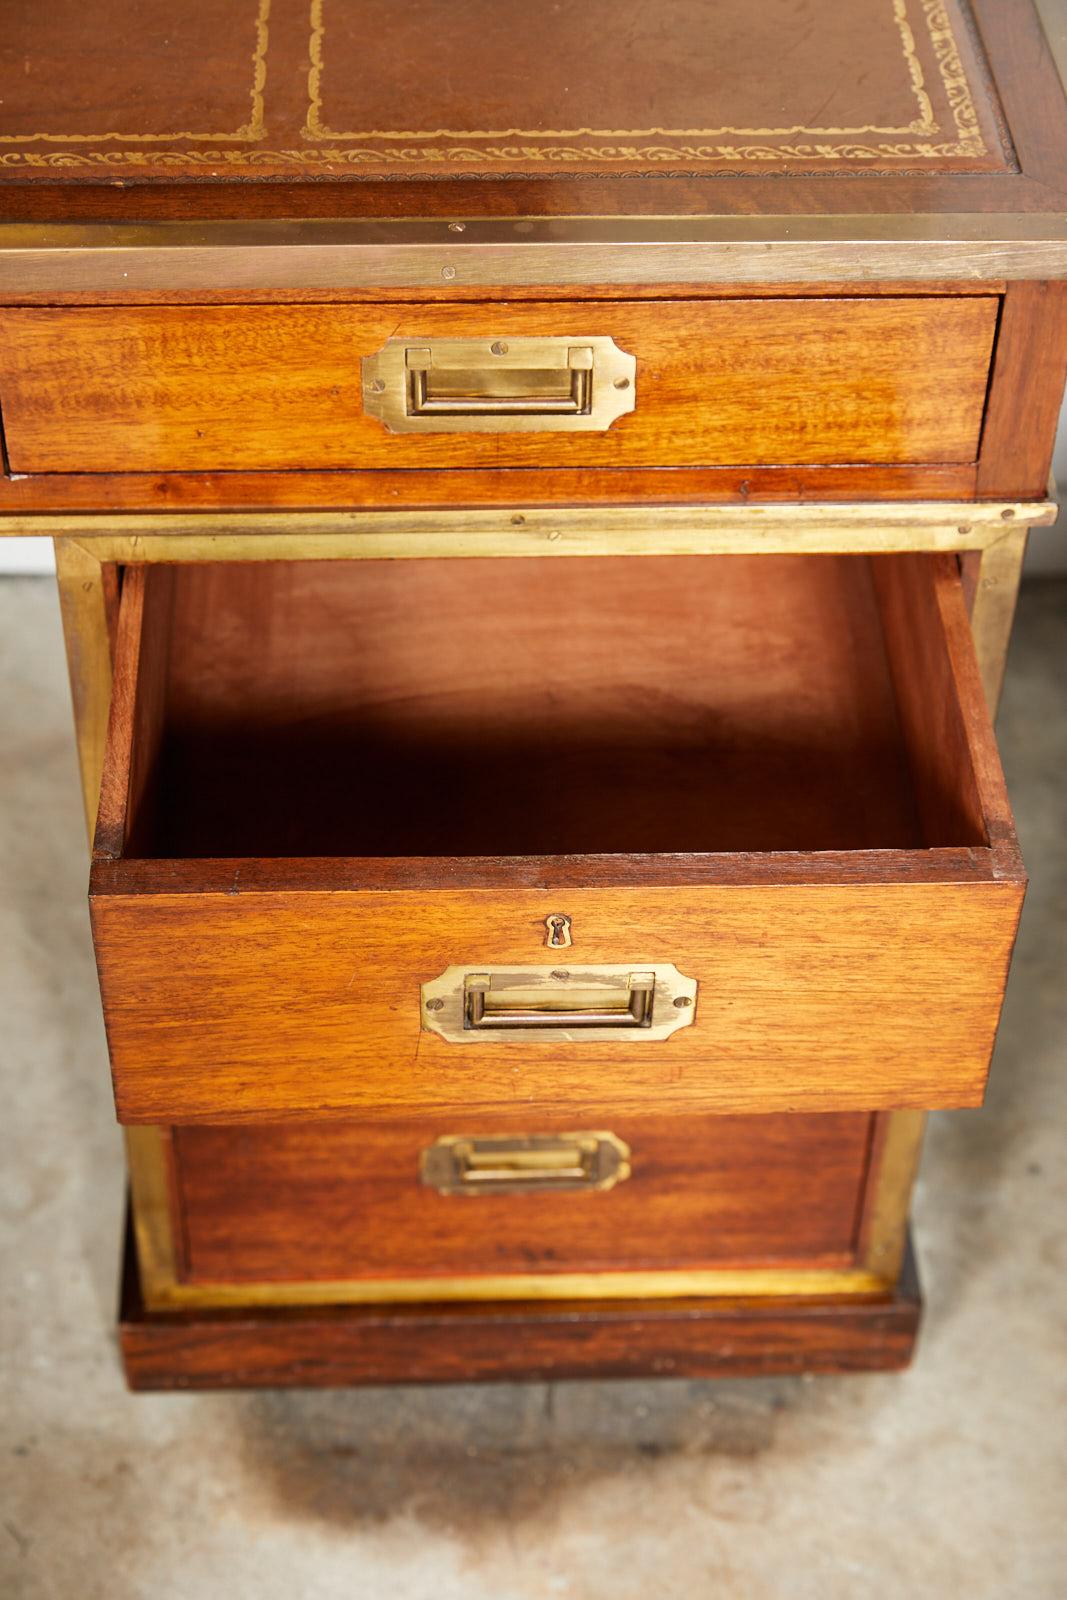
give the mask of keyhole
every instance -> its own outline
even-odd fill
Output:
[[[571,918],[563,914],[554,914],[546,918],[547,937],[546,946],[553,948],[561,948],[570,946],[572,942],[571,935]]]

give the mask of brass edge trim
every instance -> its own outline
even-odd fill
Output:
[[[927,1113],[918,1111],[899,1111],[886,1114],[873,1182],[873,1195],[867,1220],[861,1266],[891,1288],[897,1282],[907,1246],[910,1197],[918,1170]]]
[[[172,1217],[166,1129],[147,1126],[124,1128],[134,1235],[145,1303],[166,1299],[178,1288],[179,1270]]]
[[[89,840],[94,834],[104,760],[111,694],[112,667],[102,568],[106,557],[67,537],[55,536],[54,541],[57,582],[74,718],[80,778]],[[58,535],[63,519],[58,519],[46,532]]]
[[[1025,527],[1053,524],[1059,512],[1056,501],[818,502],[734,505],[565,507],[508,505],[501,508],[290,512],[83,514],[0,514],[0,535],[52,535],[71,548],[71,560],[114,561],[257,559],[296,553],[307,559],[379,555],[385,548],[408,554],[659,554],[797,549],[813,551],[926,549],[956,551],[986,548]]]
[[[382,1280],[221,1284],[180,1284],[151,1278],[142,1286],[148,1310],[346,1304],[400,1304],[469,1301],[658,1299],[699,1297],[750,1298],[849,1296],[881,1296],[887,1292],[884,1277],[858,1269],[753,1268],[741,1269],[509,1275]]]
[[[991,716],[995,716],[1001,693],[1029,531],[1028,525],[1020,523],[1003,532],[1000,538],[981,549],[970,618],[972,633],[985,695]]]
[[[1061,212],[919,215],[463,219],[461,231],[449,220],[338,220],[109,224],[0,224],[0,294],[13,298],[41,292],[125,290],[411,288],[594,285],[783,283],[828,281],[1056,278],[1067,274],[1067,202]]]

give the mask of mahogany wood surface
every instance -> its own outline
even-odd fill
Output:
[[[175,1181],[185,1255],[184,1282],[227,1283],[649,1270],[763,1265],[848,1266],[855,1261],[862,1193],[868,1166],[873,1118],[864,1115],[813,1117],[757,1116],[622,1119],[606,1103],[596,1124],[620,1137],[631,1151],[632,1176],[605,1192],[443,1195],[419,1182],[419,1155],[444,1133],[523,1134],[572,1131],[560,1114],[529,1125],[518,1112],[484,1125],[457,1127],[427,1118],[405,1124],[313,1123],[250,1128],[180,1127],[173,1130]]]
[[[976,459],[999,299],[990,296],[946,298],[638,302],[397,307],[328,305],[166,307],[12,308],[0,311],[0,386],[8,462],[15,473],[361,468],[685,466],[969,462]],[[442,339],[574,338],[606,334],[637,359],[636,409],[603,432],[470,433],[394,434],[364,411],[359,363],[395,336],[418,346]]]
[[[752,556],[732,558],[576,559],[566,567],[534,559],[339,563],[201,564],[168,572],[175,582],[171,645],[147,618],[141,670],[170,657],[166,709],[138,697],[149,723],[165,716],[162,801],[152,817],[143,817],[144,843],[124,853],[161,857],[357,855],[385,857],[907,847],[920,844],[874,594],[865,560]],[[981,843],[981,824],[936,835],[937,844]],[[146,598],[168,582],[149,573]]]
[[[641,1376],[712,1377],[902,1369],[912,1357],[922,1302],[910,1253],[895,1292],[884,1297],[803,1299],[484,1303],[238,1311],[147,1312],[142,1303],[133,1240],[128,1234],[120,1315],[120,1341],[128,1382],[134,1390],[338,1386],[352,1384]]]
[[[835,502],[969,499],[975,495],[976,465],[810,467],[529,469],[324,471],[171,473],[0,475],[0,538],[5,532],[4,517],[58,512],[367,509],[470,507],[493,504],[516,508],[535,506],[665,504]]]
[[[116,687],[93,879],[93,919],[120,1115],[127,1121],[166,1122],[426,1110],[467,1118],[507,1107],[588,1116],[603,1112],[841,1110],[971,1104],[980,1100],[1024,883],[953,560],[903,555],[879,564],[876,606],[867,557],[604,560],[422,563],[280,564],[175,569],[174,640],[160,761],[168,803],[142,818],[127,813],[129,759],[159,703],[138,691],[139,663],[167,642],[143,629],[143,607],[163,569],[128,570],[116,654]],[[420,1029],[418,988],[452,963],[545,965],[544,917],[561,909],[574,917],[576,959],[594,964],[674,962],[701,984],[695,1023],[665,1043],[449,1043]],[[949,703],[942,745],[913,713],[900,732],[891,656],[920,649]],[[163,859],[125,854],[131,837]]]
[[[1042,495],[1048,482],[1067,371],[1067,283],[1012,283],[1004,299],[990,388],[976,488],[980,496],[994,497],[1009,483],[1021,495]]]

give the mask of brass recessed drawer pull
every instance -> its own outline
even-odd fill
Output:
[[[586,989],[570,989],[566,984],[532,987],[526,993],[521,988],[494,992],[491,977],[479,975],[470,976],[465,983],[465,1024],[469,1029],[589,1027],[646,1027],[650,1025],[655,982],[654,973],[630,973],[627,987],[602,991],[592,986]]]
[[[364,410],[394,432],[440,431],[486,431],[490,432],[568,430],[605,431],[621,415],[634,409],[636,396],[636,358],[620,350],[609,336],[586,337],[441,340],[419,345],[402,338],[391,338],[380,351],[362,360]]]
[[[443,1136],[421,1153],[419,1181],[443,1194],[506,1194],[572,1191],[604,1191],[630,1176],[630,1149],[610,1132],[567,1133],[525,1136]]]
[[[423,1026],[453,1041],[491,1037],[596,1039],[628,1037],[650,1040],[662,1039],[693,1020],[697,985],[669,964],[634,970],[603,967],[575,969],[533,968],[523,970],[451,968],[422,989]]]

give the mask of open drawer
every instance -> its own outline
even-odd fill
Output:
[[[127,568],[115,649],[115,682],[91,885],[92,915],[119,1114],[124,1121],[168,1123],[373,1112],[448,1115],[471,1127],[481,1113],[514,1106],[586,1125],[590,1115],[976,1106],[982,1097],[1025,882],[953,558],[921,555],[765,556],[235,563]],[[537,986],[562,986],[539,1010]]]

